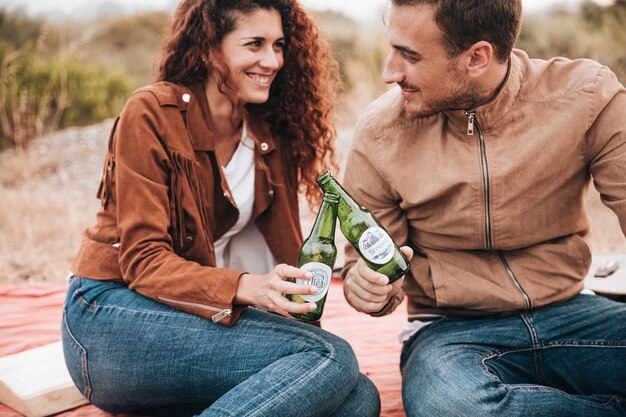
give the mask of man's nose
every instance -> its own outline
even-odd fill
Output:
[[[385,64],[382,75],[382,79],[386,84],[401,83],[404,79],[404,74],[400,70],[397,65],[395,60],[393,51],[392,51],[385,62]]]

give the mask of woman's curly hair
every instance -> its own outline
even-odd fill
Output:
[[[286,44],[284,50],[284,64],[271,87],[268,101],[262,104],[247,104],[244,109],[250,116],[266,122],[283,147],[287,159],[297,167],[300,191],[304,193],[309,204],[313,206],[321,201],[321,192],[316,183],[316,177],[329,167],[337,168],[334,159],[334,143],[336,131],[331,119],[331,113],[335,106],[339,84],[338,66],[332,55],[327,42],[320,37],[315,24],[296,0],[183,0],[175,13],[165,45],[156,79],[188,85],[206,81],[212,71],[218,71],[222,85],[228,85],[227,69],[214,59],[225,35],[235,29],[237,15],[247,15],[259,9],[277,10],[281,15]]]

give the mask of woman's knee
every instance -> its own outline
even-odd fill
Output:
[[[365,375],[360,373],[356,384],[346,399],[332,415],[332,417],[379,417],[381,410],[380,396],[376,387]]]
[[[310,376],[316,380],[316,384],[327,387],[324,389],[334,391],[335,399],[339,401],[348,397],[358,382],[360,373],[357,359],[352,348],[347,341],[333,334],[323,331],[318,332],[316,331],[307,336],[307,343],[306,352],[307,360],[316,365],[309,368]]]
[[[381,403],[379,391],[371,380],[363,374],[360,374],[356,385],[352,392],[351,396],[354,403],[353,411],[354,410],[353,416],[370,417],[368,416],[375,417],[380,416],[381,408]]]
[[[328,347],[328,351],[331,359],[337,364],[336,368],[339,373],[343,374],[352,381],[354,386],[356,384],[360,374],[358,362],[355,354],[350,344],[345,340],[336,336],[332,335],[327,339]]]

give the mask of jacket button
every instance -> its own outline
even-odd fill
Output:
[[[186,103],[189,103],[190,101],[190,94],[186,93],[185,92],[182,96],[182,100]]]
[[[261,147],[261,150],[265,152],[266,151],[269,149],[269,145],[267,143],[263,142],[260,147]]]

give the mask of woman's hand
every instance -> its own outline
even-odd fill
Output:
[[[307,313],[313,311],[317,307],[315,303],[305,303],[301,304],[289,301],[284,295],[289,294],[305,295],[317,293],[317,287],[310,285],[302,285],[286,280],[290,278],[299,278],[307,280],[312,278],[312,274],[295,267],[284,264],[279,264],[269,273],[265,275],[259,275],[245,274],[240,277],[235,298],[235,303],[255,306],[287,316],[289,312],[294,313]]]

